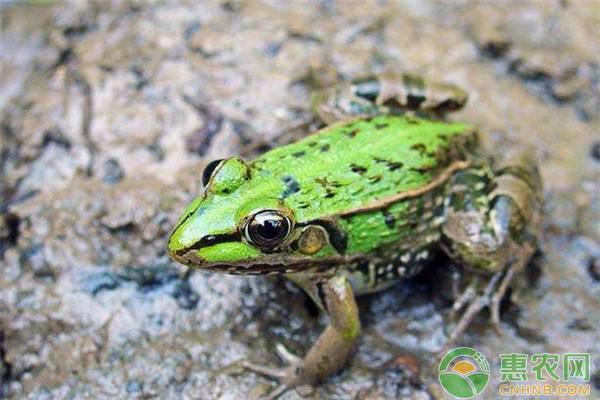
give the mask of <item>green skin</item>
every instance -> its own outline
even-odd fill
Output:
[[[464,92],[450,85],[425,82],[408,74],[366,78],[320,91],[315,95],[314,110],[322,121],[332,124],[295,143],[274,149],[249,163],[234,157],[220,163],[209,176],[205,193],[190,204],[170,236],[168,244],[169,256],[182,264],[207,270],[243,275],[284,273],[307,292],[319,307],[329,314],[331,322],[303,359],[279,350],[291,365],[280,370],[246,364],[248,368],[279,379],[281,384],[271,398],[296,385],[316,383],[339,370],[347,359],[360,333],[360,323],[354,295],[383,289],[426,268],[433,250],[439,246],[468,269],[477,278],[469,288],[482,292],[473,298],[463,318],[449,338],[449,344],[457,338],[480,309],[491,302],[493,322],[497,324],[497,306],[513,274],[521,268],[533,252],[538,234],[541,185],[535,164],[527,154],[515,157],[508,163],[494,166],[478,151],[476,131],[468,125],[444,122],[440,118],[444,112],[459,108],[467,101]],[[290,222],[289,232],[270,245],[259,244],[246,229],[256,215],[268,209]]]

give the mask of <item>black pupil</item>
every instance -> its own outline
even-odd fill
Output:
[[[273,240],[278,238],[281,234],[283,230],[283,225],[281,220],[271,219],[267,219],[257,223],[256,228],[256,233],[263,238],[267,240]]]
[[[273,211],[266,211],[256,214],[254,217],[248,228],[249,239],[256,244],[262,247],[272,247],[277,245],[285,239],[290,229],[289,221],[284,217]]]
[[[212,161],[204,168],[202,176],[202,180],[203,184],[206,188],[212,175],[214,171],[221,162],[224,159],[218,159]]]

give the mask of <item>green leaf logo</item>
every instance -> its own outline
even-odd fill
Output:
[[[486,359],[479,351],[466,347],[461,347],[450,351],[444,357],[441,362],[438,370],[440,383],[447,393],[459,399],[469,399],[474,397],[482,392],[488,384],[490,376],[490,369]]]

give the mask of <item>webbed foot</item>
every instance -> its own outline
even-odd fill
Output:
[[[498,335],[502,335],[502,330],[500,324],[500,308],[501,302],[509,287],[514,274],[522,267],[525,260],[521,259],[515,259],[506,270],[497,272],[488,279],[486,285],[482,286],[480,277],[476,276],[463,293],[454,303],[451,313],[454,315],[458,312],[466,305],[466,308],[459,320],[448,336],[448,340],[444,347],[438,354],[438,358],[443,357],[462,335],[469,326],[477,314],[485,307],[489,307],[490,311],[490,323]]]
[[[241,365],[247,369],[265,377],[278,381],[279,385],[267,396],[262,400],[274,400],[287,391],[298,386],[307,386],[300,389],[304,393],[309,389],[313,390],[310,385],[301,385],[301,374],[298,372],[302,369],[303,359],[290,352],[282,343],[276,343],[276,352],[287,366],[279,368],[260,365],[249,362],[245,362]]]

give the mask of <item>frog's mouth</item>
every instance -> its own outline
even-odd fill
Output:
[[[239,266],[223,264],[212,265],[208,268],[212,271],[220,272],[235,275],[262,275],[279,274],[299,272],[311,268],[311,266],[305,263],[300,264],[258,264],[247,266]]]
[[[180,263],[188,266],[213,272],[217,272],[236,275],[251,275],[274,274],[279,274],[297,272],[304,270],[311,266],[305,262],[300,262],[292,264],[276,263],[226,263],[216,263],[203,261],[196,255],[194,251],[191,251],[182,256],[172,255],[170,256]]]
[[[315,260],[307,260],[303,258],[293,259],[287,258],[285,264],[277,261],[282,259],[280,255],[273,255],[272,260],[267,259],[263,256],[260,261],[254,262],[251,260],[236,262],[208,262],[197,255],[197,251],[190,250],[183,254],[169,253],[169,256],[176,261],[187,266],[201,269],[212,272],[216,272],[237,275],[263,275],[291,273],[317,269],[322,270],[326,269],[341,262],[340,257],[331,257]]]

